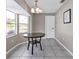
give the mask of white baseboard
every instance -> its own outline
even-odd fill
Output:
[[[6,54],[7,55],[14,49],[18,46],[22,44],[27,43],[27,41],[25,42],[23,42],[16,45],[7,51]]]
[[[62,46],[73,56],[73,53],[64,45],[56,38],[54,39]]]
[[[22,44],[27,43],[27,41],[25,42],[23,42],[16,45],[10,49],[6,52],[7,55],[14,49],[18,46]],[[54,39],[62,46],[73,56],[73,53],[67,48],[56,38]]]
[[[25,42],[23,42],[16,45],[7,51],[6,54],[7,55],[14,49],[18,46],[22,44],[27,43],[27,41]],[[42,39],[47,39],[45,37]]]

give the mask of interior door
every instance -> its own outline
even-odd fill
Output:
[[[55,38],[55,16],[45,16],[45,35],[46,33],[45,37],[48,38]]]

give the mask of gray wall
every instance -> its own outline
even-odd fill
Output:
[[[71,23],[67,24],[63,24],[63,12],[69,9],[71,9],[71,14],[74,14],[73,13],[73,2],[74,1],[70,0],[62,6],[58,11],[56,14],[56,38],[60,41],[72,52],[73,52],[73,19],[71,19]],[[73,17],[72,15],[70,16]]]
[[[18,32],[19,32],[18,29],[18,25],[20,24],[17,23],[17,35],[14,36],[9,38],[6,38],[6,51],[8,51],[13,47],[18,44],[26,41],[28,39],[24,39],[21,33],[20,35]],[[30,15],[30,17],[32,17],[31,19],[33,20],[33,18],[31,12],[30,14],[30,9],[26,3],[25,4],[25,0],[16,0],[16,1],[22,8],[23,6],[23,10],[24,8]],[[19,18],[17,18],[17,22],[19,20]]]
[[[72,9],[72,2],[73,1],[69,0],[69,2],[61,7],[57,13],[56,16],[56,36],[67,48],[71,51],[73,51],[73,47],[72,49],[73,45],[72,42],[73,44],[73,37],[72,39],[73,35],[72,36],[73,32],[72,33],[73,30],[72,29],[73,25],[72,27],[73,23],[73,21],[72,19],[72,23],[68,24],[63,24],[63,12],[70,8]],[[33,32],[45,32],[45,16],[48,15],[55,15],[55,13],[48,14],[44,13],[45,14],[36,14],[32,15],[32,28]],[[13,47],[14,46],[22,42],[24,42],[28,39],[24,39],[21,34],[17,34],[17,35],[10,38],[7,38],[6,41],[6,49],[7,51]],[[17,2],[20,4],[21,4],[21,5],[24,9],[28,11],[29,14],[30,12],[30,8],[26,5],[25,4],[22,0],[19,1],[21,1],[23,2],[19,2],[21,3],[18,2],[19,0]],[[61,39],[64,38],[64,40]],[[27,8],[26,9],[26,7],[27,7]]]
[[[45,16],[50,15],[56,15],[53,13],[43,13],[41,14],[34,14],[34,22],[33,20],[34,24],[33,23],[34,27],[34,31],[32,32],[41,32],[45,33]]]
[[[23,42],[27,41],[28,40],[24,38],[22,34],[19,33],[19,14],[17,14],[17,34],[15,36],[9,37],[6,39],[6,51],[10,51],[8,50],[10,49],[16,45]]]
[[[12,37],[6,39],[6,51],[9,51],[11,48],[20,43],[28,41],[26,40],[28,39],[24,39],[21,34],[17,35],[16,35]]]

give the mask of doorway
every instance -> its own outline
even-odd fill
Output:
[[[45,16],[45,38],[55,38],[55,16]]]

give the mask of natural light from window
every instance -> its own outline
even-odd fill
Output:
[[[16,33],[16,24],[15,13],[11,12],[7,10],[7,14],[6,17],[7,15],[6,19],[7,17],[6,22],[6,35],[9,36],[17,34]]]
[[[29,30],[29,21],[28,16],[19,15],[19,33],[27,33]]]

